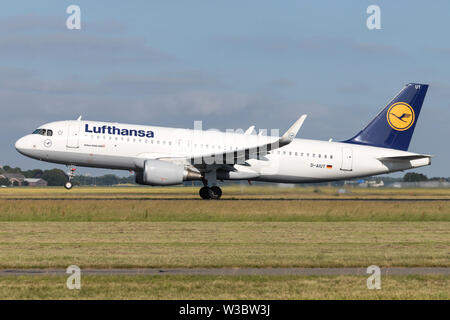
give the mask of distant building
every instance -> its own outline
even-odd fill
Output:
[[[9,173],[2,173],[1,175],[0,173],[0,178],[8,179],[12,185],[17,185],[21,186],[22,185],[24,180],[25,180],[25,176],[21,175],[23,174]]]
[[[450,186],[450,182],[446,181],[430,180],[431,181],[410,182],[397,182],[391,185],[392,187],[397,188],[449,188]]]
[[[47,186],[48,184],[46,180],[39,178],[25,178],[24,181],[28,183],[28,186],[36,187]]]

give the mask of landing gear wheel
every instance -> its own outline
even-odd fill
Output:
[[[64,187],[68,190],[70,190],[73,186],[71,182],[69,181],[65,183]]]
[[[71,180],[75,175],[76,168],[67,166],[69,167],[69,171],[67,175],[68,175],[68,181],[65,183],[64,187],[68,190],[70,190],[73,186],[71,182]]]
[[[212,193],[213,194],[212,199],[220,199],[221,195],[222,195],[222,191],[220,187],[216,186],[212,186],[210,189]]]
[[[210,188],[206,187],[202,187],[199,191],[200,197],[203,199],[208,200],[206,199],[211,199],[211,195]]]
[[[208,199],[212,199],[216,200],[220,198],[222,194],[221,188],[216,186],[212,186],[214,187],[202,187],[199,191],[200,196],[201,198],[206,200]]]

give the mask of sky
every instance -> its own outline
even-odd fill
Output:
[[[450,38],[449,1],[374,0],[320,1],[213,1],[209,0],[171,1],[28,1],[19,0],[1,5],[0,18],[0,165],[19,166],[23,169],[65,167],[29,159],[16,152],[13,145],[17,139],[45,123],[58,120],[76,119],[81,114],[83,119],[153,125],[193,128],[194,120],[202,120],[204,129],[248,128],[252,124],[258,129],[279,129],[283,133],[302,113],[309,115],[297,137],[339,141],[352,137],[367,124],[405,84],[410,82],[425,83],[430,85],[409,150],[434,156],[432,166],[415,170],[430,176],[450,177],[450,151],[448,147],[450,108]],[[81,8],[81,30],[68,30],[66,8],[73,3]],[[369,30],[366,25],[368,5],[377,4],[381,10],[381,30]],[[112,171],[80,168],[77,173],[104,174]]]

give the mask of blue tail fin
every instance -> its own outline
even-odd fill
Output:
[[[387,105],[365,128],[352,138],[343,142],[402,150],[406,151],[408,149],[421,109],[428,87],[426,84],[420,84],[410,83],[405,86]]]

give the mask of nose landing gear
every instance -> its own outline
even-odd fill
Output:
[[[68,180],[65,184],[64,187],[68,190],[72,189],[73,185],[71,181],[71,180],[74,176],[75,174],[76,168],[71,167],[69,170],[68,175]]]

